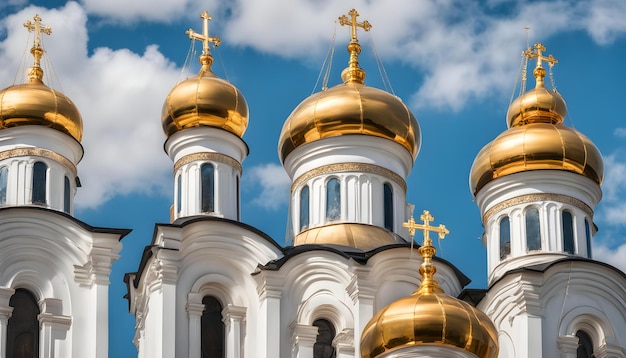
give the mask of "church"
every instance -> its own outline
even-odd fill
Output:
[[[540,42],[524,51],[525,62],[533,64],[534,88],[525,91],[508,106],[507,128],[477,153],[469,175],[470,188],[483,221],[483,243],[487,251],[488,288],[468,289],[469,279],[452,263],[438,257],[430,235],[445,237],[450,231],[427,210],[416,212],[406,200],[407,180],[419,153],[422,136],[416,117],[398,96],[365,84],[366,72],[359,64],[359,32],[373,28],[353,9],[339,18],[339,24],[350,31],[349,60],[338,85],[323,89],[302,101],[284,122],[278,143],[278,157],[291,180],[289,230],[293,243],[286,247],[240,219],[242,165],[250,150],[243,138],[249,119],[247,100],[235,86],[213,74],[211,47],[219,45],[220,38],[209,33],[210,14],[201,13],[202,31],[187,30],[188,38],[203,42],[199,73],[176,84],[164,100],[161,121],[166,155],[171,159],[173,200],[169,224],[157,224],[135,272],[125,274],[129,312],[136,318],[134,342],[140,358],[178,357],[209,358],[406,358],[410,357],[507,358],[626,358],[626,273],[592,258],[591,245],[595,232],[594,209],[601,199],[604,161],[597,147],[582,133],[564,124],[567,107],[558,91],[545,87],[546,69],[558,63]],[[35,35],[27,82],[0,90],[0,357],[108,357],[109,276],[112,264],[119,256],[127,229],[94,227],[73,217],[73,199],[80,182],[76,168],[83,155],[81,114],[70,98],[43,83],[41,36],[52,33],[38,15],[23,25]]]

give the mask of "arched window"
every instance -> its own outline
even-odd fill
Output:
[[[7,203],[7,196],[8,174],[8,168],[4,166],[0,168],[0,205],[3,205]]]
[[[511,252],[510,226],[510,220],[508,215],[500,220],[500,260],[502,260],[509,256]]]
[[[204,310],[201,317],[201,344],[202,358],[225,358],[225,326],[222,320],[222,305],[214,296],[205,296],[202,301],[204,305]]]
[[[337,178],[332,178],[327,182],[326,191],[326,219],[329,221],[336,220],[340,219],[341,215],[341,194],[340,183]]]
[[[384,220],[384,228],[390,231],[393,231],[394,212],[393,211],[393,192],[392,187],[389,183],[385,183],[383,187],[383,198]]]
[[[300,214],[299,218],[300,222],[300,231],[307,229],[309,226],[310,194],[308,184],[301,189],[300,193],[300,197],[299,210]]]
[[[26,290],[18,288],[10,299],[9,305],[14,308],[8,321],[7,334],[6,357],[31,358],[39,356],[39,325],[38,316],[40,312],[38,304],[33,294]]]
[[[42,162],[35,162],[33,167],[32,190],[32,204],[46,204],[46,190],[47,170],[48,168],[46,164]]]
[[[541,250],[541,243],[540,226],[539,213],[537,208],[531,208],[526,211],[526,231],[527,247],[527,251],[532,251]]]
[[[577,351],[577,358],[593,358],[593,342],[590,336],[585,332],[579,329],[576,333],[576,337],[579,339]]]
[[[588,258],[592,258],[592,252],[591,237],[590,224],[587,218],[585,218],[585,232],[586,238],[587,252],[587,256]]]
[[[313,352],[313,358],[336,358],[336,351],[332,344],[335,337],[335,331],[334,327],[331,323],[324,319],[317,319],[312,325],[318,327],[318,334],[314,345]]]
[[[182,209],[182,190],[181,175],[179,174],[176,178],[176,212],[180,214]]]
[[[214,166],[210,163],[205,163],[201,165],[201,212],[214,212],[214,171]]]
[[[568,211],[563,211],[562,216],[563,243],[564,251],[570,254],[574,254],[575,252],[573,224],[572,214]]]
[[[69,177],[65,176],[64,179],[64,212],[69,214],[70,212],[70,200],[71,194],[70,190],[71,190]]]

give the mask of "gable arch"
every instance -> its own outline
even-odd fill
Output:
[[[575,336],[577,331],[581,330],[587,333],[591,337],[595,350],[601,345],[605,343],[616,344],[616,339],[613,327],[611,326],[610,321],[603,312],[594,307],[588,306],[580,306],[573,309],[566,314],[561,321],[559,328],[559,336],[563,337],[568,336]]]

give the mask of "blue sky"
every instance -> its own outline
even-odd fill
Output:
[[[31,65],[28,36],[22,24],[37,12],[54,31],[43,42],[53,69],[47,69],[46,83],[70,96],[83,114],[85,156],[78,168],[83,186],[76,197],[76,217],[94,226],[132,228],[133,232],[123,240],[121,258],[113,265],[110,305],[110,357],[136,357],[133,343],[134,319],[127,311],[123,273],[136,270],[143,247],[149,243],[155,223],[168,223],[173,190],[172,165],[164,152],[160,116],[164,98],[177,81],[195,73],[197,54],[193,55],[191,72],[181,71],[191,43],[184,33],[189,27],[201,31],[200,13],[206,8],[214,16],[209,30],[224,41],[215,53],[214,72],[234,83],[244,93],[250,108],[250,124],[244,138],[251,150],[245,162],[242,186],[242,220],[269,234],[279,243],[285,242],[289,181],[279,162],[276,147],[282,123],[299,103],[312,93],[333,34],[337,34],[330,85],[339,83],[339,73],[347,64],[348,29],[336,26],[335,19],[354,7],[374,26],[369,34],[359,34],[364,50],[359,60],[368,74],[366,85],[383,88],[372,47],[382,60],[395,93],[407,103],[420,123],[424,142],[408,183],[407,200],[416,205],[416,213],[429,208],[438,223],[445,223],[452,233],[442,242],[438,254],[454,263],[473,280],[472,287],[486,286],[486,255],[480,239],[482,232],[480,216],[468,188],[468,175],[473,159],[480,149],[506,128],[504,118],[513,92],[528,25],[530,43],[541,41],[559,61],[553,72],[557,87],[569,105],[566,121],[592,139],[605,157],[604,199],[594,212],[599,231],[594,240],[594,257],[626,270],[626,124],[623,117],[626,47],[626,2],[619,0],[578,1],[432,0],[309,1],[251,0],[83,0],[79,2],[4,0],[0,3],[0,88],[21,82],[25,66]]]

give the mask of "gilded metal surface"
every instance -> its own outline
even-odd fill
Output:
[[[27,156],[37,156],[47,158],[62,164],[65,167],[72,171],[73,175],[76,176],[77,174],[77,168],[70,160],[63,156],[55,152],[48,150],[40,148],[35,148],[32,147],[28,148],[18,148],[4,151],[0,152],[0,161],[11,158]]]
[[[438,232],[441,237],[449,232],[444,228],[431,226],[429,222],[435,219],[425,210],[421,218],[424,224],[416,224],[413,219],[405,225],[414,232],[416,228],[424,231],[424,242],[419,251],[423,260],[419,270],[422,277],[421,285],[412,295],[396,301],[379,311],[368,323],[364,329],[360,342],[361,358],[372,358],[401,348],[425,344],[431,345],[448,346],[463,349],[481,358],[494,358],[498,356],[497,331],[487,315],[465,302],[445,294],[434,277],[436,268],[432,261],[436,250],[429,235],[430,231]]]
[[[585,212],[589,218],[593,218],[593,209],[580,200],[570,196],[560,194],[540,193],[530,194],[511,198],[499,203],[488,210],[483,216],[483,225],[486,225],[491,216],[507,208],[517,205],[529,203],[547,201],[558,202],[573,206]]]
[[[211,37],[208,33],[208,21],[210,17],[206,11],[201,16],[203,20],[203,33],[199,34],[190,29],[186,33],[193,39],[203,40],[203,52],[199,59],[202,66],[199,74],[184,81],[175,86],[168,95],[162,109],[162,126],[164,132],[168,137],[177,132],[189,128],[207,126],[226,130],[238,136],[242,137],[248,125],[248,106],[246,100],[238,89],[228,82],[217,77],[211,70],[213,59],[209,51],[209,42],[219,46],[220,41],[218,37]]]
[[[309,229],[302,232],[295,236],[293,246],[308,244],[330,244],[356,248],[367,251],[386,245],[404,242],[398,235],[377,226],[357,223],[338,223],[336,224],[329,224],[322,226]]]
[[[43,71],[39,65],[44,52],[40,45],[42,34],[51,35],[51,30],[49,26],[42,27],[40,17],[36,15],[33,22],[28,21],[23,25],[31,32],[35,32],[34,46],[30,49],[34,59],[34,66],[28,71],[29,83],[15,85],[0,91],[0,129],[26,125],[39,125],[55,129],[69,135],[80,142],[82,138],[82,119],[78,110],[71,100],[61,93],[46,86],[42,81]]]
[[[376,165],[363,163],[339,163],[337,164],[332,164],[316,168],[306,172],[297,178],[293,183],[291,187],[291,193],[303,182],[310,180],[312,178],[322,175],[333,173],[357,172],[369,173],[384,176],[399,184],[406,193],[407,185],[403,178],[394,172],[385,168]]]
[[[196,153],[184,156],[177,161],[174,166],[174,173],[176,173],[180,167],[187,164],[195,161],[199,161],[206,160],[216,162],[223,163],[232,167],[239,171],[240,176],[242,172],[242,166],[238,161],[231,157],[220,153],[210,152],[202,152],[200,153]]]
[[[485,185],[494,179],[510,174],[533,170],[552,169],[568,171],[583,175],[601,184],[603,179],[604,169],[602,157],[597,147],[585,136],[576,130],[562,124],[566,111],[566,105],[559,93],[554,90],[548,91],[544,84],[545,71],[541,66],[542,60],[552,65],[557,62],[552,55],[546,57],[541,54],[546,49],[540,44],[535,44],[536,53],[528,49],[523,55],[537,60],[537,66],[534,71],[536,87],[520,96],[511,104],[507,116],[508,129],[481,150],[475,159],[470,173],[470,187],[474,195]]]
[[[350,20],[345,14],[338,18],[339,22],[341,26],[351,26],[351,40],[347,48],[350,55],[349,64],[347,68],[342,71],[342,78],[344,83],[351,82],[355,82],[363,84],[366,75],[364,70],[361,69],[358,64],[358,56],[362,50],[357,38],[357,28],[361,28],[367,32],[373,27],[367,20],[360,23],[356,20],[359,15],[355,9],[349,10]]]

